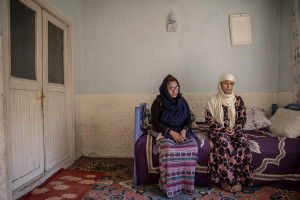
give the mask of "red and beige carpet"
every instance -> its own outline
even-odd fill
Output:
[[[140,200],[144,199],[155,200],[162,200],[167,199],[166,195],[161,192],[157,184],[149,185],[137,185],[133,184],[133,159],[118,159],[81,157],[71,166],[65,171],[76,171],[84,173],[96,173],[100,171],[100,178],[93,177],[94,179],[90,176],[86,177],[85,175],[79,176],[80,180],[95,180],[96,182],[86,191],[81,193],[85,193],[84,197],[79,195],[75,198],[72,192],[64,193],[57,193],[56,198],[52,198],[48,199],[43,197],[39,199],[52,200],[70,199],[87,200]],[[199,199],[208,200],[227,200],[242,199],[265,200],[269,199],[274,200],[300,200],[300,192],[292,191],[268,186],[258,187],[251,187],[243,188],[242,192],[233,193],[225,192],[218,187],[209,187],[196,185],[194,195],[192,196],[188,196],[183,194],[179,196],[179,199],[186,200],[195,200]],[[66,184],[49,180],[46,185],[52,183],[51,187],[56,184],[60,188],[64,188]],[[44,187],[39,186],[36,190],[32,190],[39,193],[46,189],[40,190],[43,188],[49,188],[44,186]],[[29,199],[33,199],[33,195],[29,194]],[[66,178],[62,180],[68,180]],[[73,190],[78,190],[74,188]]]
[[[49,178],[42,184],[30,192],[18,199],[21,200],[52,200],[75,199],[82,199],[87,192],[91,190],[91,189],[97,182],[103,173],[104,172],[88,172],[84,171],[68,170],[61,169]]]

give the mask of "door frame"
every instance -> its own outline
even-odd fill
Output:
[[[46,0],[29,0],[37,4],[43,9],[67,25],[67,49],[68,49],[65,53],[67,54],[66,73],[67,74],[66,78],[65,83],[67,87],[66,94],[67,109],[66,113],[67,117],[67,129],[70,140],[70,147],[71,157],[65,161],[43,173],[35,179],[24,185],[12,192],[12,185],[11,187],[12,180],[10,168],[11,159],[10,158],[10,148],[11,138],[9,134],[8,110],[9,106],[9,98],[10,78],[11,80],[10,71],[10,25],[9,0],[3,0],[2,7],[2,40],[3,56],[2,54],[3,62],[2,68],[3,84],[3,113],[4,123],[5,145],[5,162],[7,182],[7,195],[8,199],[17,198],[21,196],[32,189],[37,186],[44,181],[62,167],[66,167],[70,165],[75,159],[75,135],[74,128],[75,124],[74,111],[74,83],[73,76],[74,78],[73,61],[74,60],[73,53],[73,38],[74,26],[71,20],[68,19],[65,15]]]

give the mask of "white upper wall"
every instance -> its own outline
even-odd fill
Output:
[[[280,13],[279,46],[279,51],[278,56],[279,60],[278,67],[278,92],[280,92],[293,91],[294,87],[294,80],[293,73],[294,75],[293,63],[293,59],[292,36],[293,32],[292,31],[293,1],[287,0],[283,0],[281,3],[280,9]]]
[[[236,92],[270,92],[277,91],[278,73],[278,53],[280,6],[281,0],[163,0],[84,0],[83,17],[83,57],[81,93],[157,93],[159,86],[166,75],[170,73],[178,78],[182,87],[182,92],[216,92],[218,77],[225,72],[230,72],[234,74],[238,82]],[[252,18],[252,26],[253,44],[249,45],[232,46],[230,42],[229,23],[229,15],[238,13],[250,13]],[[176,14],[178,26],[177,32],[166,32],[167,18],[171,10]]]
[[[216,92],[216,83],[220,75],[224,72],[232,72],[238,81],[236,92],[265,92],[290,91],[294,90],[291,42],[291,18],[292,1],[287,0],[151,0],[50,0],[48,1],[64,13],[74,24],[74,61],[75,93],[114,93],[118,94],[127,93],[157,93],[163,78],[170,73],[178,78],[182,87],[182,92]],[[237,13],[250,13],[252,18],[252,26],[253,44],[249,45],[232,46],[230,42],[229,23],[229,15]],[[171,9],[176,13],[178,28],[177,32],[166,32],[167,19]],[[3,8],[0,4],[1,14]]]
[[[73,54],[74,58],[74,83],[75,93],[79,93],[80,91],[81,85],[82,63],[82,44],[83,18],[83,14],[82,10],[83,6],[83,0],[47,0],[51,3],[73,22],[74,26],[74,50]]]

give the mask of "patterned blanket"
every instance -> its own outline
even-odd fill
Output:
[[[267,131],[267,129],[263,129],[261,130],[256,130],[246,131],[248,135],[250,143],[253,159],[254,179],[255,177],[254,186],[271,185],[300,191],[300,138],[288,138],[278,137]],[[150,130],[144,132],[135,144],[136,178],[138,184],[144,184],[157,183],[159,177],[158,172],[159,168],[158,161],[158,154],[155,143],[155,137],[153,137]],[[209,129],[206,124],[198,122],[192,126],[194,132],[198,137],[197,142],[199,150],[196,172],[196,183],[204,185],[211,185],[207,177],[208,152],[209,148],[209,140],[207,136]]]

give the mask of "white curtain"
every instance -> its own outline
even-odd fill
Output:
[[[300,0],[294,0],[293,20],[293,49],[294,67],[294,71],[295,83],[294,81],[295,94],[297,99],[297,103],[300,104],[300,34]]]

